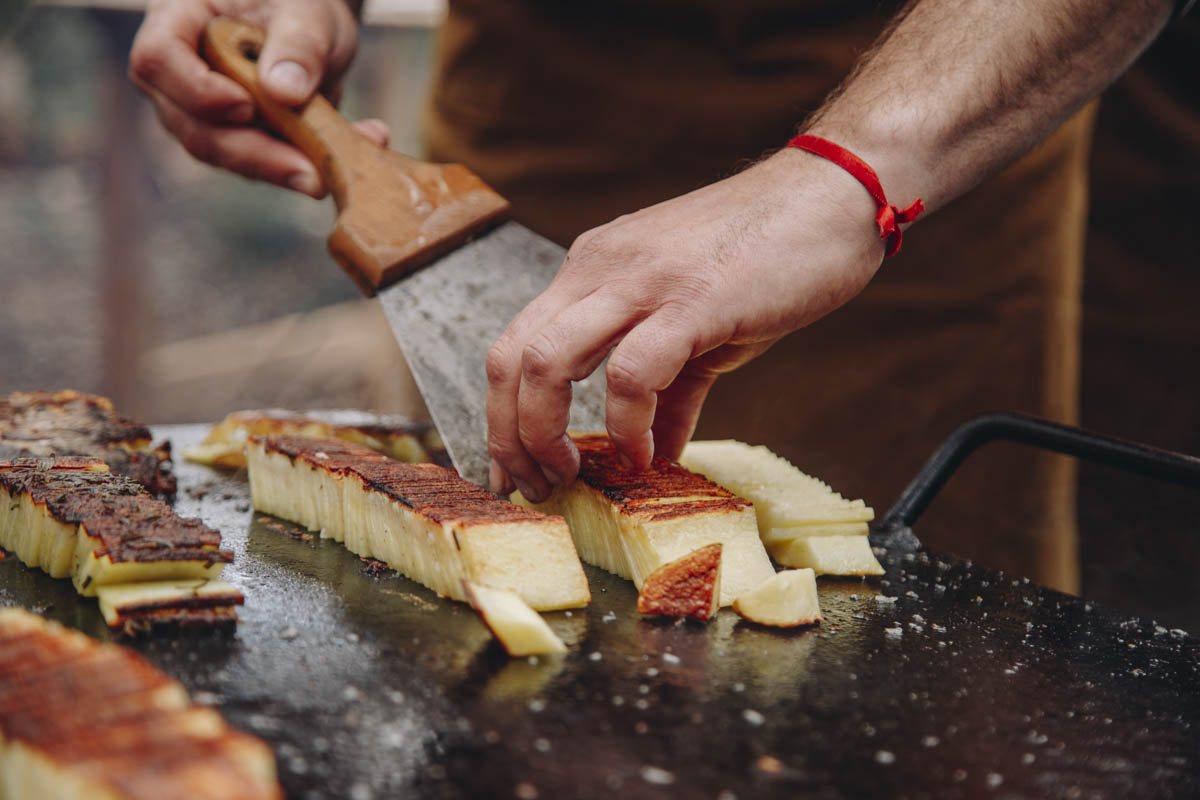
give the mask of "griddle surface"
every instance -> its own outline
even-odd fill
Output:
[[[571,648],[565,659],[510,660],[468,607],[445,600],[388,570],[379,574],[341,546],[251,510],[245,478],[178,462],[179,511],[218,527],[237,558],[224,574],[247,596],[236,636],[149,640],[133,646],[239,727],[269,740],[277,755],[281,780],[292,798],[641,797],[734,798],[787,797],[1190,797],[1200,795],[1200,651],[1191,637],[990,570],[923,550],[888,553],[882,580],[819,579],[825,622],[820,628],[782,633],[753,626],[724,609],[709,626],[641,620],[632,584],[588,567],[594,602],[586,609],[545,615]],[[101,638],[109,638],[94,601],[10,557],[0,564],[0,603],[29,607]],[[208,425],[158,427],[179,448],[202,438]]]

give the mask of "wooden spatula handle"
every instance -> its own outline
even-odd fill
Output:
[[[314,162],[340,210],[327,244],[332,255],[368,295],[460,245],[508,216],[509,204],[463,165],[425,163],[380,147],[356,131],[325,98],[318,94],[297,110],[268,99],[258,82],[257,59],[266,35],[258,26],[228,18],[217,18],[208,23],[203,42],[204,56],[214,69],[236,80],[251,93],[266,124],[305,153]]]

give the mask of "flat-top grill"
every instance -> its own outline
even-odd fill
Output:
[[[471,611],[294,526],[252,511],[244,477],[180,463],[178,510],[218,527],[237,558],[225,574],[247,596],[237,636],[148,640],[133,645],[235,724],[274,745],[284,786],[293,798],[640,797],[1193,797],[1200,793],[1200,649],[1193,637],[922,548],[905,525],[924,505],[901,502],[874,535],[888,574],[875,581],[820,579],[824,624],[812,630],[780,632],[750,626],[726,610],[709,625],[643,620],[636,614],[633,584],[588,567],[594,598],[589,608],[545,615],[571,649],[565,659],[510,660]],[[103,639],[108,635],[93,602],[79,599],[70,587],[9,559],[0,564],[0,602],[33,608]],[[1134,448],[1176,471],[1174,479],[1200,486],[1195,460]],[[207,426],[161,426],[154,432],[183,447],[202,438]],[[938,481],[918,480],[911,491],[922,492]]]

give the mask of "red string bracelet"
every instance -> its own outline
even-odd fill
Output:
[[[907,209],[901,210],[888,204],[877,174],[867,163],[846,149],[823,138],[807,135],[798,135],[787,143],[787,147],[800,149],[831,161],[846,170],[864,186],[878,205],[876,217],[881,239],[889,240],[885,258],[894,255],[900,248],[903,234],[898,224],[912,222],[924,211],[924,202],[918,197]]]

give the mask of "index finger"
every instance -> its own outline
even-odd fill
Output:
[[[129,75],[134,84],[148,93],[156,91],[167,97],[177,106],[200,119],[211,122],[249,122],[254,112],[253,100],[248,91],[231,79],[212,70],[199,54],[199,42],[207,22],[212,18],[211,12],[183,3],[158,4],[149,10],[131,48],[129,63]]]

